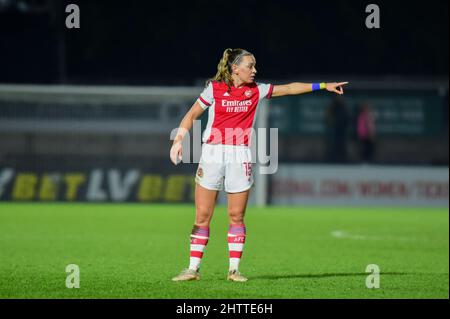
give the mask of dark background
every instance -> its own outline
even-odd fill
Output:
[[[170,131],[177,126],[202,89],[206,80],[214,75],[224,49],[240,47],[254,53],[257,59],[258,81],[268,83],[349,81],[342,103],[336,104],[335,95],[325,92],[273,99],[270,103],[268,125],[279,129],[279,163],[317,163],[448,166],[448,11],[448,1],[371,1],[367,0],[315,1],[196,1],[16,0],[0,0],[0,165],[19,166],[27,163],[72,166],[74,162],[89,166],[98,161],[103,166],[121,163],[146,163],[151,157],[169,165]],[[357,120],[364,103],[372,107],[376,130],[370,157],[364,155],[364,142],[357,135]],[[66,29],[66,6],[72,3],[80,7],[81,29]],[[381,29],[366,28],[366,7],[372,2],[380,7]],[[172,85],[163,98],[154,93]],[[205,128],[208,115],[206,111],[201,119]],[[35,87],[21,84],[50,84]],[[190,94],[182,97],[184,90],[190,90]],[[106,95],[96,94],[104,88]],[[146,99],[136,98],[144,93]]]
[[[292,79],[308,74],[330,74],[378,76],[448,77],[448,0],[416,1],[262,1],[248,0],[244,2],[195,0],[191,1],[94,1],[90,0],[62,1],[41,0],[34,1],[0,0],[0,83],[52,83],[154,85],[192,85],[214,75],[223,50],[228,47],[242,47],[256,54],[260,79]],[[69,2],[79,5],[81,13],[81,29],[69,29],[64,28],[65,7]],[[366,6],[371,3],[379,4],[381,12],[381,29],[366,29]]]

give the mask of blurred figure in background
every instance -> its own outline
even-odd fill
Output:
[[[372,111],[372,109],[369,103],[365,102],[359,107],[359,111],[357,117],[357,121],[356,125],[357,135],[360,147],[360,157],[363,162],[372,162],[374,157],[375,149],[375,117]]]
[[[326,143],[327,161],[334,163],[342,163],[347,162],[347,137],[348,121],[349,117],[346,105],[342,96],[335,96],[326,111],[325,119],[326,129]]]

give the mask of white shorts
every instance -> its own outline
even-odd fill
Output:
[[[222,190],[224,184],[226,193],[237,193],[245,191],[251,188],[254,181],[252,171],[251,151],[249,147],[245,146],[215,144],[208,144],[204,143],[202,146],[202,152],[195,179],[196,183],[205,188],[211,190]]]

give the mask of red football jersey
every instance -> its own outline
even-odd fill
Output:
[[[238,145],[244,145],[248,146],[251,133],[254,123],[257,107],[260,101],[264,98],[270,99],[273,89],[273,84],[252,83],[239,88],[233,87],[229,88],[224,82],[211,81],[201,94],[198,99],[199,104],[205,109],[209,108],[208,119],[207,125],[203,135],[202,141],[206,143],[215,144]]]

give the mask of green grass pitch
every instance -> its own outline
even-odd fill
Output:
[[[210,240],[205,252],[201,269],[202,279],[196,282],[172,282],[171,278],[188,265],[189,253],[189,236],[194,220],[194,205],[82,204],[2,203],[0,207],[0,298],[174,298],[178,299],[201,298],[289,298],[449,298],[449,212],[447,208],[362,208],[288,207],[248,208],[246,217],[247,240],[240,269],[250,280],[244,284],[225,281],[228,265],[227,228],[226,207],[217,206],[211,227]],[[77,264],[80,269],[80,289],[66,289],[67,264]],[[366,267],[371,263],[380,267],[380,289],[366,288]]]

